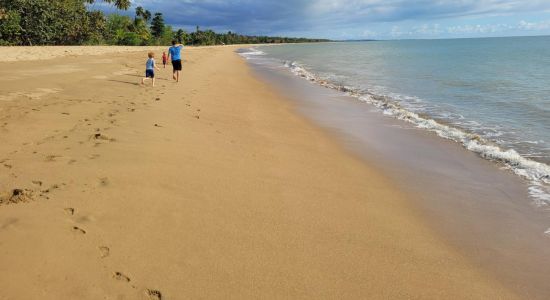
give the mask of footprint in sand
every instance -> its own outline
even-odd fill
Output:
[[[15,204],[24,202],[28,202],[34,200],[34,194],[32,190],[26,189],[19,189],[17,188],[2,194],[0,194],[0,205],[3,204]]]
[[[75,232],[81,234],[86,234],[86,231],[83,229],[77,226],[73,226],[72,229]]]
[[[93,155],[89,155],[88,158],[92,160],[95,159],[99,158],[101,156],[98,154],[91,154]]]
[[[57,160],[55,159],[63,156],[57,155],[48,155],[47,157],[46,155],[45,161],[48,162],[54,162]]]
[[[0,227],[1,230],[9,229],[10,228],[15,227],[15,226],[19,221],[19,219],[15,218],[9,218],[5,223],[4,221]]]
[[[101,258],[105,258],[109,256],[110,252],[110,248],[105,246],[102,246],[98,247],[98,248],[100,252],[100,256]]]
[[[104,178],[100,178],[100,186],[108,186],[109,184],[109,179],[106,177],[102,177]]]
[[[149,298],[149,299],[154,300],[162,300],[162,296],[161,292],[157,290],[147,289],[147,294]]]
[[[41,191],[41,193],[47,194],[48,193],[52,192],[52,191],[60,188],[61,187],[57,184],[54,184],[52,185],[48,188]],[[63,185],[65,185],[64,183]]]
[[[114,138],[110,138],[104,134],[97,132],[91,136],[91,139],[99,140],[110,141],[112,142],[116,140]]]
[[[2,163],[4,167],[10,169],[12,168],[12,165],[7,163],[7,161],[10,159],[4,159],[0,161],[1,165]]]
[[[74,215],[75,211],[75,209],[73,208],[65,208],[64,211],[67,215],[72,215],[70,216]]]
[[[130,282],[130,278],[124,274],[120,272],[117,272],[113,273],[113,278],[120,281]]]

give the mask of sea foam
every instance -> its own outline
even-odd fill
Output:
[[[546,164],[529,159],[521,155],[515,149],[505,149],[477,134],[471,133],[459,128],[444,124],[430,118],[411,111],[402,106],[390,96],[361,91],[353,87],[333,83],[328,79],[324,79],[309,71],[305,67],[294,61],[285,61],[284,65],[295,75],[322,86],[343,92],[364,102],[373,105],[382,111],[384,115],[390,116],[412,124],[419,128],[435,133],[439,136],[459,143],[468,150],[476,153],[483,158],[497,163],[528,181],[529,185],[528,191],[537,206],[545,206],[550,205],[550,166]],[[493,133],[496,137],[502,133]]]
[[[239,51],[237,51],[237,53],[246,59],[250,59],[254,57],[266,55],[266,53],[256,48],[248,48],[246,49],[239,49]]]

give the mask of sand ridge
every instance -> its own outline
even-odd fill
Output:
[[[171,81],[169,69],[158,71],[157,88],[138,86],[146,56],[144,52],[111,54],[107,57],[87,56],[56,58],[46,61],[5,62],[0,70],[0,97],[13,97],[0,103],[0,196],[0,285],[1,299],[226,299],[275,298],[294,299],[365,298],[388,299],[511,299],[515,296],[440,241],[414,213],[404,197],[384,176],[343,151],[332,139],[294,113],[292,106],[254,76],[232,47],[196,49],[185,53],[183,79],[178,85]],[[57,64],[67,65],[65,73],[37,76]],[[21,78],[3,78],[14,70],[23,70]],[[56,91],[35,97],[26,96],[40,89]]]

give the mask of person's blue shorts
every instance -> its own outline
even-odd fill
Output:
[[[153,78],[155,77],[154,70],[148,69],[146,71],[146,78]]]

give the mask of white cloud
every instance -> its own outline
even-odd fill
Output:
[[[375,31],[369,30],[364,30],[361,35],[362,37],[363,38],[368,39],[375,38],[379,36],[379,33]]]
[[[523,20],[522,19],[517,26],[517,28],[521,30],[534,31],[546,30],[550,29],[550,20],[543,21],[539,22],[527,22]]]
[[[412,28],[411,34],[418,34],[426,36],[435,36],[439,35],[444,32],[440,26],[439,24],[424,24],[420,26],[416,26]]]

